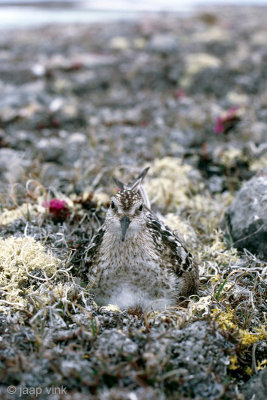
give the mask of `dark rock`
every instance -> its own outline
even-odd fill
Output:
[[[36,146],[40,156],[42,157],[44,161],[47,161],[60,162],[64,155],[65,147],[63,141],[57,138],[53,137],[51,138],[44,138],[39,141]]]
[[[253,399],[258,400],[266,400],[267,398],[267,368],[265,368],[265,369],[261,371],[256,375],[251,378],[244,386],[242,390],[245,400],[249,400]]]
[[[74,162],[80,159],[82,153],[88,146],[86,139],[86,134],[76,132],[68,136],[67,141],[66,152],[64,157],[64,161],[70,162]],[[89,151],[86,152],[89,153]]]
[[[178,129],[175,129],[170,132],[170,138],[176,143],[186,148],[192,146],[196,141],[196,133],[192,130],[183,131]]]
[[[254,177],[244,184],[242,188],[237,193],[233,201],[225,214],[222,226],[226,235],[230,237],[236,247],[241,250],[245,248],[254,253],[260,258],[267,259],[267,215],[266,211],[267,205],[267,177],[265,173],[264,176]]]
[[[153,389],[150,387],[142,387],[144,388],[140,388],[135,391],[129,391],[128,389],[124,389],[114,388],[109,390],[107,389],[103,391],[103,392],[99,394],[99,400],[156,400],[154,399],[161,400],[165,400],[166,396],[158,389]]]
[[[26,160],[23,159],[23,157],[24,153],[11,149],[7,148],[4,148],[0,149],[0,174],[2,178],[3,179],[7,181],[14,181],[18,180],[21,175],[23,171],[23,168],[28,164]]]
[[[219,193],[223,191],[224,187],[224,181],[223,177],[216,175],[214,175],[210,177],[207,182],[207,185],[211,193]]]

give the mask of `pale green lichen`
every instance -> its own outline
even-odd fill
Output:
[[[43,196],[39,196],[36,200],[35,204],[25,203],[11,210],[7,209],[4,209],[2,213],[0,215],[0,225],[8,225],[19,219],[25,218],[28,220],[33,216],[37,216],[43,214],[46,210],[43,204],[45,203],[45,199]]]
[[[249,96],[243,93],[238,93],[234,91],[230,91],[227,95],[227,100],[233,104],[233,105],[244,106],[248,105],[250,100]]]
[[[28,204],[25,203],[18,207],[13,210],[4,209],[3,213],[1,214],[0,215],[0,225],[8,225],[15,221],[16,220],[26,217],[30,214],[35,212],[33,209],[32,205]]]
[[[223,152],[220,158],[221,163],[226,166],[229,167],[236,164],[237,160],[241,160],[244,158],[241,150],[234,147],[230,147]]]
[[[267,154],[265,154],[259,158],[252,161],[250,165],[249,169],[254,172],[259,171],[265,167],[267,166]]]
[[[41,277],[42,281],[49,279],[52,275],[56,273],[61,261],[56,258],[43,247],[41,243],[37,242],[31,237],[18,238],[12,236],[5,239],[0,238],[0,272],[1,292],[0,309],[5,311],[6,305],[10,304],[19,307],[25,307],[27,303],[26,296],[30,291],[30,278],[37,272],[41,271]]]
[[[110,312],[117,312],[117,313],[121,312],[121,310],[117,305],[113,304],[109,304],[106,306],[100,307],[100,310]]]
[[[207,53],[191,53],[193,54],[188,54],[186,57],[186,62],[187,66],[186,73],[190,75],[194,75],[206,68],[218,68],[221,64],[221,63],[220,59]]]
[[[192,167],[183,163],[181,159],[170,157],[163,157],[165,158],[155,160],[150,167],[147,180],[144,185],[152,204],[155,203],[170,211],[175,211],[180,206],[188,201],[188,197],[192,191],[199,191],[199,185],[189,179],[188,174],[192,171]]]
[[[190,86],[196,74],[197,74],[203,70],[209,68],[216,69],[220,67],[221,63],[220,59],[207,53],[192,53],[187,55],[185,60],[186,66],[185,71],[186,71],[184,75],[180,81],[180,86],[184,88],[186,88]]]
[[[183,221],[179,216],[174,213],[169,213],[164,216],[164,223],[168,226],[173,230],[178,232],[187,243],[187,240],[191,244],[195,243],[197,240],[197,236],[195,231],[190,223],[188,222]]]
[[[216,42],[225,42],[230,40],[230,35],[228,31],[219,27],[212,27],[212,28],[204,30],[203,32],[198,32],[190,37],[190,40],[194,42],[201,42],[206,43],[215,41]]]
[[[102,205],[107,205],[108,202],[109,204],[110,198],[106,193],[102,192],[95,192],[93,196],[93,202],[94,200],[97,204],[97,208],[99,209]]]
[[[130,43],[128,39],[126,37],[118,36],[117,37],[113,37],[110,41],[109,44],[112,49],[119,50],[125,50],[129,48],[130,47]]]

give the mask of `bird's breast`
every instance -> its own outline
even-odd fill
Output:
[[[172,304],[175,291],[175,277],[162,267],[160,255],[155,251],[153,243],[147,238],[132,240],[123,242],[106,238],[103,242],[99,254],[99,258],[97,268],[97,275],[96,284],[94,288],[96,302],[100,305],[115,304],[122,308],[129,308],[137,306],[144,308],[149,304],[155,303],[155,299],[163,299],[163,303],[167,305]]]

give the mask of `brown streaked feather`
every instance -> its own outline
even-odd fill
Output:
[[[142,198],[139,192],[133,192],[127,189],[117,193],[114,197],[118,198],[120,202],[120,204],[123,210],[127,212],[127,211],[131,209],[134,204],[140,201],[142,201]]]
[[[192,254],[187,249],[182,239],[165,225],[157,219],[149,212],[147,226],[150,231],[156,247],[161,255],[162,260],[165,260],[163,267],[167,268],[174,272],[179,278],[183,280],[183,289],[179,295],[186,296],[195,292],[196,292],[198,285],[198,270],[193,260]]]
[[[102,225],[93,237],[89,245],[86,250],[86,259],[87,267],[90,268],[90,267],[94,262],[96,257],[97,257],[99,249],[101,245],[105,231],[105,225]]]

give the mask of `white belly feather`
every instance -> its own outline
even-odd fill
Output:
[[[95,299],[98,305],[102,305],[115,304],[121,308],[129,308],[140,307],[144,310],[161,309],[171,305],[175,305],[175,297],[177,293],[177,280],[176,276],[160,266],[160,258],[155,251],[154,244],[150,237],[133,237],[123,242],[116,236],[109,235],[104,236],[99,256],[99,261],[96,267],[95,282],[93,289],[95,295]]]

